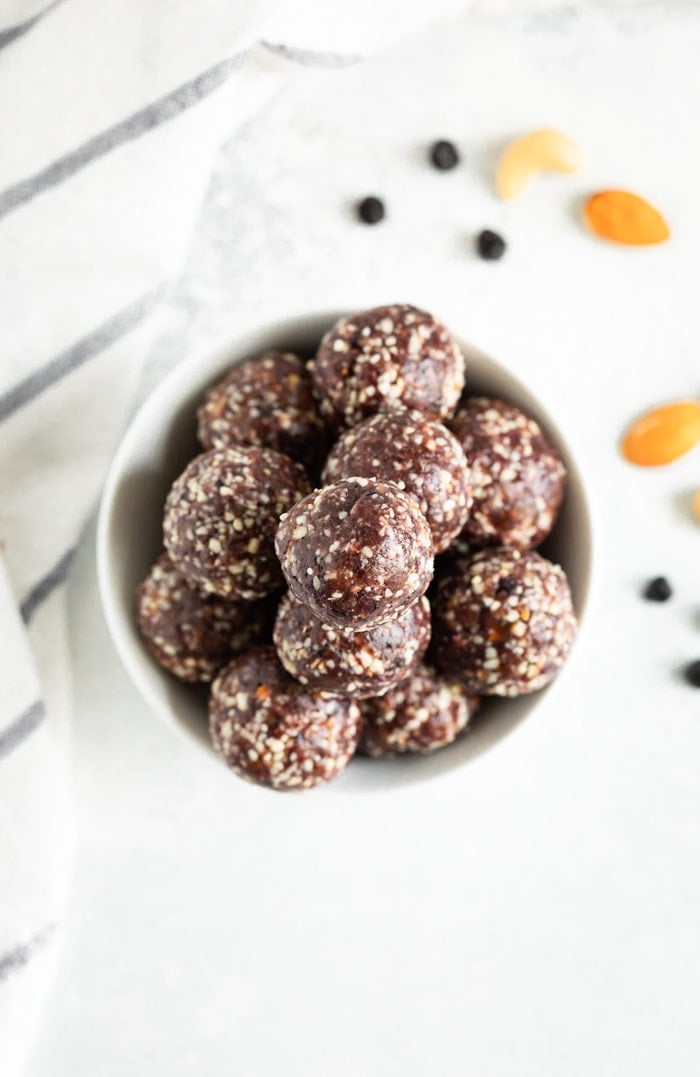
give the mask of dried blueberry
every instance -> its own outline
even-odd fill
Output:
[[[367,196],[357,204],[357,214],[359,219],[365,223],[370,224],[375,224],[381,221],[385,216],[385,207],[383,201],[377,197],[373,196]]]
[[[455,145],[451,142],[447,140],[438,140],[430,147],[430,159],[435,168],[439,170],[451,170],[458,164],[460,159],[458,151]]]
[[[502,236],[490,230],[486,229],[479,233],[477,240],[477,249],[481,258],[485,260],[497,260],[501,258],[506,250],[506,243]]]
[[[694,687],[700,688],[700,659],[691,662],[684,667],[684,677],[689,684]]]
[[[664,577],[659,576],[651,579],[647,584],[644,590],[643,594],[646,599],[656,602],[666,602],[672,595],[672,589],[668,580]]]

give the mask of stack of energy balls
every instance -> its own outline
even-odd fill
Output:
[[[138,590],[138,624],[147,648],[161,665],[185,683],[211,682],[209,718],[212,743],[231,769],[248,780],[280,790],[312,788],[337,776],[357,751],[373,758],[427,752],[446,746],[465,730],[483,696],[519,696],[549,684],[568,656],[577,627],[564,570],[534,551],[554,526],[564,492],[565,467],[538,424],[511,402],[464,395],[464,357],[448,330],[428,312],[397,303],[342,319],[324,336],[313,360],[274,350],[235,367],[208,392],[198,412],[198,436],[204,450],[176,480],[165,503],[164,549]]]

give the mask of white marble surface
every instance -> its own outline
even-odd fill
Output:
[[[635,472],[620,461],[615,443],[630,415],[658,400],[698,392],[697,301],[700,9],[661,2],[619,12],[572,7],[546,17],[481,18],[434,28],[417,41],[351,70],[300,74],[223,154],[193,245],[188,273],[170,308],[148,380],[190,352],[257,319],[314,308],[358,306],[399,299],[434,308],[464,336],[511,367],[539,393],[580,445],[598,515],[597,599],[574,668],[560,690],[495,751],[438,780],[369,796],[343,792],[342,786],[294,799],[250,789],[178,740],[145,711],[113,654],[99,610],[90,529],[75,568],[71,597],[76,682],[75,779],[79,836],[74,895],[63,962],[29,1077],[219,1077],[223,1076],[416,1077],[470,1073],[483,1077],[689,1074],[696,1065],[700,878],[700,695],[682,683],[677,667],[700,652],[700,530],[687,516],[687,491],[700,483],[698,454],[656,474]],[[496,149],[511,133],[542,124],[559,124],[585,145],[590,163],[582,175],[544,180],[520,204],[497,204],[488,183]],[[668,211],[674,240],[659,250],[621,250],[595,242],[576,222],[582,194],[604,184],[637,188]],[[423,164],[425,142],[444,134],[460,142],[465,164],[452,174],[438,175]],[[491,266],[474,258],[471,236],[484,225],[500,228],[511,242],[507,259]],[[369,190],[386,196],[390,218],[374,231],[355,224],[347,206]],[[639,601],[640,581],[663,571],[677,586],[674,601],[660,608]]]

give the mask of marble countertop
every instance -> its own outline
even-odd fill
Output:
[[[91,528],[77,558],[70,595],[76,696],[74,761],[78,839],[74,897],[63,959],[29,1077],[201,1077],[293,1075],[395,1077],[434,1075],[611,1077],[690,1073],[698,1057],[700,850],[700,694],[683,683],[678,667],[700,654],[700,528],[689,519],[688,491],[700,485],[698,453],[656,473],[637,472],[620,461],[616,442],[628,419],[654,402],[698,393],[697,302],[700,8],[660,3],[636,8],[574,5],[545,15],[473,16],[439,26],[361,65],[337,71],[300,72],[222,153],[193,242],[186,274],[168,310],[142,393],[176,362],[253,322],[313,309],[352,308],[402,299],[435,310],[461,335],[509,367],[541,397],[579,448],[596,511],[595,597],[574,666],[559,690],[492,752],[435,780],[364,795],[337,788],[298,798],[278,797],[247,787],[162,727],[146,710],[117,662],[98,607]],[[490,179],[498,147],[515,132],[542,125],[558,125],[583,143],[589,164],[578,176],[544,178],[523,201],[507,206],[494,199]],[[665,248],[632,251],[602,244],[585,233],[578,220],[581,197],[595,188],[615,185],[639,190],[666,211],[675,233]],[[436,137],[453,137],[464,154],[460,169],[441,175],[425,165],[425,147]],[[373,230],[353,221],[352,200],[371,191],[387,199],[388,220]],[[510,246],[501,263],[483,263],[474,255],[473,235],[486,226],[503,232]],[[661,572],[672,578],[676,596],[662,607],[640,601],[642,581]]]

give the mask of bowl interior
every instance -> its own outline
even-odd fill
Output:
[[[214,757],[207,731],[206,691],[181,684],[158,666],[143,648],[135,625],[135,594],[138,585],[162,547],[161,510],[171,483],[197,451],[195,411],[205,390],[232,365],[270,348],[281,348],[312,356],[322,334],[341,314],[334,312],[280,323],[249,333],[234,344],[177,367],[148,398],[131,423],[113,460],[103,495],[98,526],[98,576],[103,606],[112,639],[131,679],[152,709],[164,720]],[[560,450],[568,471],[567,493],[555,528],[542,551],[561,564],[568,574],[579,619],[583,616],[590,584],[592,543],[590,515],[580,471],[560,430],[536,398],[507,370],[466,343],[462,343],[467,359],[467,391],[501,397],[520,405],[537,419]],[[341,780],[330,787],[344,790],[378,788],[432,776],[479,755],[509,733],[558,682],[540,692],[513,700],[487,700],[468,733],[449,747],[433,754],[381,761],[355,759]]]

